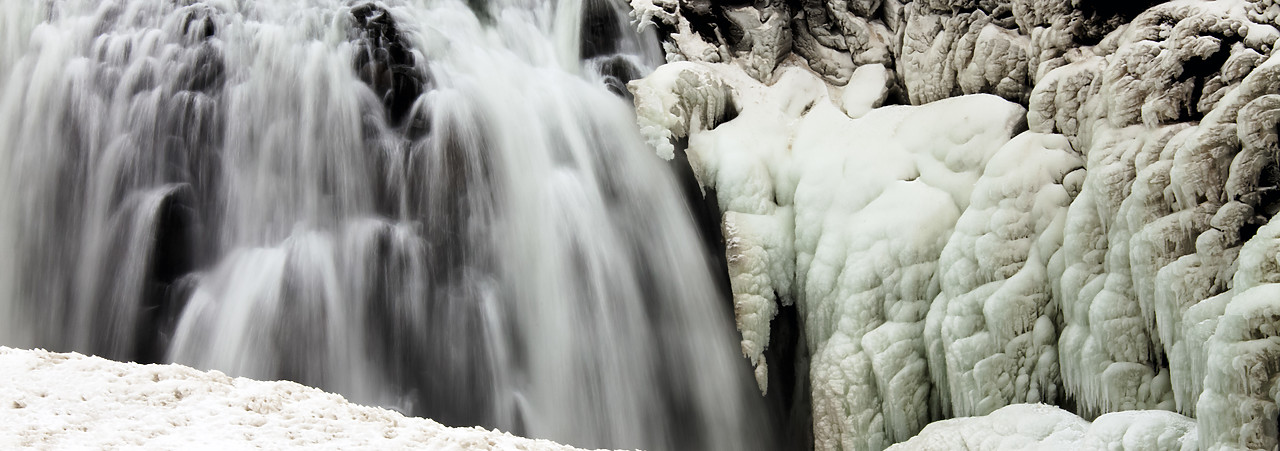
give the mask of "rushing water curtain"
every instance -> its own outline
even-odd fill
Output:
[[[397,408],[455,424],[481,424],[585,446],[742,450],[766,445],[759,408],[700,244],[671,176],[637,135],[624,84],[661,62],[652,44],[631,32],[620,6],[608,1],[284,1],[61,0],[7,4],[0,15],[0,249],[11,257],[0,263],[0,337],[4,344],[83,351],[126,360],[179,362],[259,378],[287,378],[341,392],[355,400]]]

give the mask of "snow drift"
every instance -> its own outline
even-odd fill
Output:
[[[515,450],[542,451],[575,449],[545,440],[533,440],[478,428],[449,428],[427,419],[407,417],[393,411],[348,403],[343,397],[291,382],[266,382],[229,377],[218,371],[204,372],[180,365],[144,365],[117,362],[73,353],[65,354],[0,347],[0,447],[56,449],[75,448],[109,449],[119,447],[157,449],[202,448],[209,449],[260,448],[480,450]]]
[[[923,451],[964,449],[971,450],[1015,450],[1038,449],[1067,450],[1098,450],[1118,448],[1131,451],[1144,450],[1197,450],[1196,425],[1193,421],[1173,412],[1163,411],[1130,411],[1107,413],[1090,422],[1056,407],[1042,404],[1015,404],[998,409],[987,416],[958,418],[932,423],[911,440],[893,446],[889,449]]]

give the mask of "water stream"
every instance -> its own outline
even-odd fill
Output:
[[[767,446],[767,427],[699,240],[672,176],[638,137],[623,85],[662,61],[652,42],[630,31],[622,2],[611,0],[433,0],[376,2],[327,0],[61,0],[9,2],[0,8],[0,256],[0,344],[86,352],[123,360],[176,362],[261,379],[290,379],[338,392],[357,402],[386,406],[458,426],[476,424],[589,447],[744,450]]]

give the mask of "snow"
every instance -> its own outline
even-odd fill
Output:
[[[483,450],[565,450],[574,449],[545,440],[533,440],[478,428],[448,428],[428,419],[407,417],[392,411],[349,403],[340,396],[290,382],[267,382],[229,377],[217,371],[204,372],[180,365],[144,365],[117,362],[73,353],[66,354],[0,347],[0,448],[79,449],[110,449],[119,447],[149,449],[222,449],[253,448]]]
[[[1195,450],[1197,442],[1196,422],[1186,417],[1168,411],[1130,411],[1105,414],[1091,423],[1057,407],[1041,404],[1016,404],[999,409],[987,416],[958,418],[932,423],[913,439],[888,448],[892,450],[914,450],[918,451],[963,449],[975,451],[1020,450],[1100,450],[1111,449],[1164,451],[1171,450]]]

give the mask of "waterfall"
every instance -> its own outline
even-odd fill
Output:
[[[0,10],[0,251],[0,336],[0,344],[80,351],[122,360],[169,361],[260,379],[290,379],[344,394],[353,401],[390,407],[456,425],[482,425],[580,446],[743,450],[770,446],[768,429],[699,239],[673,178],[638,136],[624,85],[662,61],[652,42],[630,32],[623,3],[611,0],[374,1],[304,0],[56,0],[6,3]]]

